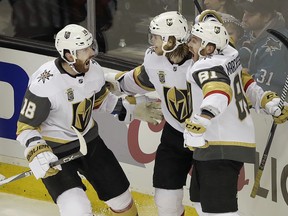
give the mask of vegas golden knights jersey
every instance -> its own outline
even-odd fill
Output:
[[[188,105],[189,91],[187,91],[186,78],[186,74],[188,67],[192,62],[191,58],[185,59],[179,64],[173,64],[164,56],[157,56],[153,50],[150,48],[145,51],[144,63],[136,68],[124,74],[124,75],[120,80],[121,89],[128,94],[144,94],[151,91],[156,91],[161,99],[162,112],[166,121],[178,131],[183,132],[185,119],[191,117],[191,110]]]
[[[237,51],[229,45],[222,54],[209,56],[201,59],[196,62],[189,69],[187,76],[188,85],[191,90],[191,104],[193,104],[193,113],[200,114],[203,107],[208,110],[221,110],[211,121],[211,125],[206,129],[205,138],[208,142],[210,146],[205,149],[197,149],[194,153],[194,158],[199,160],[227,159],[245,162],[254,162],[256,145],[255,140],[254,127],[248,106],[245,93],[245,87],[253,82],[252,78],[247,78],[247,74],[242,78],[242,68]]]
[[[46,63],[39,68],[31,77],[24,99],[17,127],[18,139],[23,146],[27,146],[36,136],[46,140],[47,143],[54,148],[60,145],[64,146],[68,142],[70,146],[66,149],[74,148],[71,141],[77,140],[77,136],[70,127],[73,126],[79,130],[83,135],[89,134],[89,130],[93,128],[94,132],[89,135],[91,140],[98,135],[97,125],[92,118],[92,113],[93,109],[99,109],[111,113],[116,105],[118,98],[109,92],[105,86],[104,74],[99,64],[91,59],[89,71],[83,75],[72,76],[64,71],[60,63],[60,58]]]

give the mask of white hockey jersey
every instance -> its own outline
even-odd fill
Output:
[[[192,112],[188,105],[189,91],[187,91],[186,78],[186,73],[189,66],[192,62],[191,58],[185,59],[179,64],[173,64],[164,56],[159,56],[154,52],[152,48],[148,48],[145,53],[144,61],[142,65],[128,72],[121,78],[120,83],[121,89],[128,94],[144,94],[151,91],[156,91],[161,99],[161,106],[164,117],[167,122],[178,131],[183,132],[185,127],[185,119],[190,117]]]
[[[205,149],[197,149],[194,153],[194,158],[198,160],[227,159],[235,160],[245,162],[254,162],[256,145],[255,140],[254,127],[246,98],[244,87],[247,83],[251,83],[246,77],[242,76],[242,68],[237,50],[229,46],[224,50],[223,54],[209,56],[201,59],[194,63],[189,69],[187,76],[187,80],[191,85],[191,90],[193,109],[193,113],[201,114],[203,108],[209,111],[216,110],[220,112],[216,117],[212,118],[210,127],[208,126],[204,135],[210,146]]]
[[[93,109],[98,109],[111,113],[116,105],[118,98],[107,90],[105,86],[104,73],[100,65],[96,61],[91,60],[89,71],[83,75],[72,76],[63,70],[58,59],[46,63],[39,68],[31,77],[27,91],[24,98],[17,129],[18,139],[23,146],[28,145],[30,140],[34,137],[40,137],[51,143],[58,144],[65,144],[78,139],[76,135],[71,128],[72,125],[79,130],[83,135],[87,134],[90,129],[94,127],[95,123],[92,117],[92,113]],[[96,130],[94,137],[98,135]]]

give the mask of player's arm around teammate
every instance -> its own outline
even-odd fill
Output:
[[[287,121],[287,106],[282,110],[278,109],[279,98],[274,92],[265,92],[243,71],[237,50],[229,45],[229,36],[224,26],[216,21],[207,20],[194,25],[192,29],[192,34],[188,45],[193,56],[194,64],[188,69],[187,78],[188,85],[191,90],[191,105],[193,108],[193,113],[192,117],[186,120],[186,127],[184,133],[185,146],[194,151],[194,164],[191,181],[190,193],[191,201],[193,201],[199,215],[224,216],[238,216],[237,189],[238,175],[244,163],[254,163],[255,159],[255,138],[253,122],[249,110],[248,103],[245,97],[249,97],[253,105],[257,109],[261,109],[276,118],[280,115]],[[221,184],[224,182],[229,182],[229,184]]]

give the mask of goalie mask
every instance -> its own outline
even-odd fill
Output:
[[[97,54],[98,49],[96,40],[94,40],[92,35],[88,30],[83,27],[79,25],[74,24],[70,24],[66,26],[63,29],[57,33],[55,41],[55,46],[61,57],[64,60],[69,64],[73,64],[76,62],[77,56],[77,50],[84,49],[90,46],[96,53]],[[66,50],[69,51],[72,56],[73,56],[74,60],[73,62],[68,62],[64,55]]]
[[[187,21],[179,12],[175,11],[168,11],[170,12],[165,12],[153,18],[154,19],[150,22],[149,31],[149,42],[151,45],[151,34],[161,36],[163,42],[162,47],[162,49],[165,53],[174,51],[180,44],[186,43],[189,36],[189,33]],[[174,36],[176,40],[176,44],[174,48],[171,50],[165,50],[164,47],[167,43],[169,38],[169,36]]]
[[[204,22],[200,22],[196,24],[192,27],[192,35],[193,35],[201,39],[202,39],[201,46],[198,53],[201,56],[200,54],[201,50],[205,48],[209,43],[215,44],[217,52],[221,52],[224,48],[226,48],[229,42],[229,35],[226,29],[221,23],[214,21],[206,21]]]

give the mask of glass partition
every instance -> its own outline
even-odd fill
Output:
[[[100,56],[117,59],[138,63],[142,62],[145,50],[149,46],[147,38],[148,28],[149,24],[153,17],[163,12],[168,11],[177,10],[182,13],[192,25],[198,12],[193,0],[59,0],[0,0],[0,35],[18,38],[30,39],[47,43],[53,48],[54,35],[62,28],[69,23],[77,23],[87,28],[93,33],[97,39],[100,52]],[[254,0],[252,9],[243,7],[243,4],[251,2],[247,0],[198,0],[202,9],[213,9],[222,13],[226,28],[231,35],[238,34],[233,38],[237,49],[244,47],[242,61],[244,66],[247,67],[253,47],[256,31],[264,31],[267,26],[273,28],[283,28],[285,32],[288,24],[283,21],[288,15],[288,1],[282,0],[271,1],[269,0]],[[267,20],[259,26],[260,30],[255,29],[250,22],[257,15],[262,20]],[[261,11],[261,15],[257,14]]]
[[[150,22],[153,17],[165,11],[176,10],[183,11],[187,19],[194,20],[195,8],[193,2],[189,0],[86,0],[11,0],[0,0],[0,35],[29,39],[50,43],[53,47],[54,36],[61,28],[70,23],[76,23],[88,28],[93,33],[97,39],[101,55],[118,58],[129,61],[141,62],[143,58],[145,50],[149,46],[147,38],[148,28]],[[91,17],[95,16],[95,22]]]

